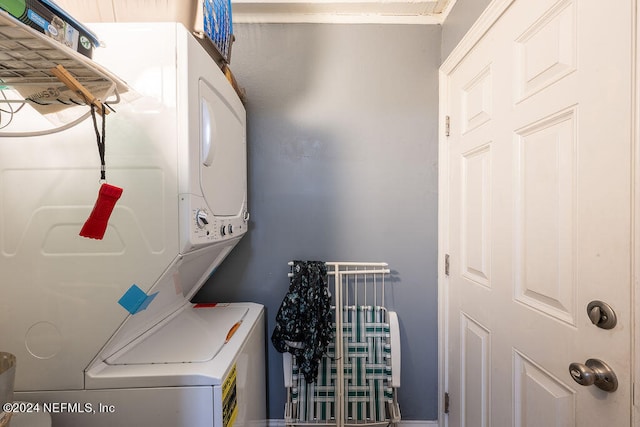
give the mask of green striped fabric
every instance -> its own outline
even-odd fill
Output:
[[[344,389],[345,396],[344,409],[345,423],[360,423],[383,422],[389,420],[388,406],[393,403],[393,390],[391,386],[391,363],[390,330],[385,307],[376,306],[351,306],[343,308]],[[299,370],[294,356],[292,365],[293,381],[291,400],[294,408],[293,417],[299,422],[335,423],[336,376],[335,345],[331,342],[321,362],[318,377],[315,383],[307,384]]]

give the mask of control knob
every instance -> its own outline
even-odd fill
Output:
[[[203,229],[209,223],[208,219],[208,215],[206,211],[199,209],[196,212],[196,223],[198,227],[198,228]]]

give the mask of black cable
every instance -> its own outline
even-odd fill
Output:
[[[106,117],[105,108],[102,104],[102,135],[98,128],[97,120],[95,112],[95,105],[91,104],[91,114],[97,141],[98,150],[100,158],[101,164],[101,180],[106,181],[105,153],[105,146],[106,124]]]

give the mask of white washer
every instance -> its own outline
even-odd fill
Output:
[[[51,415],[43,411],[38,407],[34,408],[32,402],[26,402],[16,401],[13,403],[24,404],[24,409],[29,408],[29,411],[21,412],[17,412],[12,415],[10,422],[10,427],[51,427]]]
[[[77,234],[90,213],[99,187],[99,161],[91,119],[71,129],[44,137],[4,138],[0,147],[0,269],[6,279],[2,299],[12,302],[0,312],[0,349],[17,355],[16,398],[46,405],[55,426],[101,426],[128,425],[180,427],[222,427],[265,424],[264,307],[252,303],[194,306],[190,301],[249,228],[246,195],[246,112],[235,91],[198,40],[179,23],[89,24],[105,44],[93,54],[95,61],[125,80],[132,89],[107,117],[106,148],[107,181],[125,190],[112,212],[104,240],[84,239]],[[139,304],[118,304],[135,287],[143,294]],[[18,127],[32,113],[26,107],[15,120]],[[235,416],[235,425],[224,419]],[[33,123],[44,119],[34,114]]]
[[[53,417],[55,426],[74,427],[92,426],[96,427],[122,425],[173,427],[209,427],[266,425],[265,392],[264,314],[262,306],[250,303],[213,305],[190,305],[171,317],[135,345],[115,356],[110,362],[95,367],[87,373],[87,388],[81,391],[35,392],[16,393],[21,399],[40,403]]]
[[[17,413],[12,416],[10,424],[11,427],[51,427],[51,417],[48,413],[40,412],[36,412],[34,413]]]

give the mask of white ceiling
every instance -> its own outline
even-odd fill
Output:
[[[317,22],[322,23],[391,23],[414,24],[442,24],[456,0],[232,0],[233,22],[273,23]],[[203,0],[56,0],[56,3],[81,22],[158,21],[169,21],[194,22],[196,11]]]

